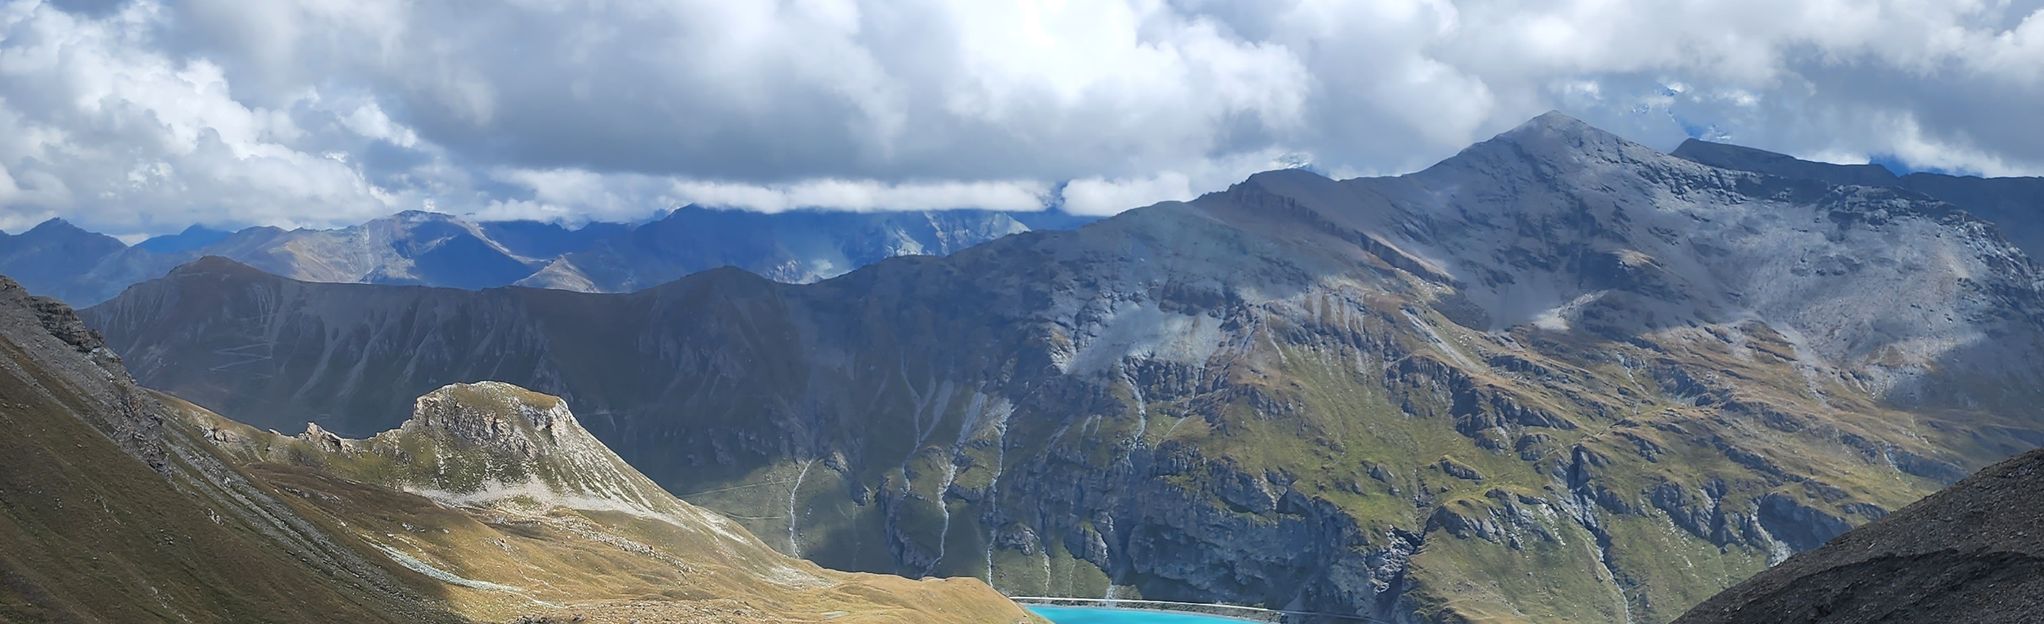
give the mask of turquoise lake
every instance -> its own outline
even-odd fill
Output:
[[[1057,624],[1241,624],[1249,620],[1215,616],[1165,611],[1096,607],[1044,606],[1028,606],[1028,610],[1046,618]]]

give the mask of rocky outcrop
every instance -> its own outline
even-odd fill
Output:
[[[55,300],[32,295],[13,279],[0,275],[0,308],[6,309],[0,319],[0,334],[26,350],[22,357],[34,360],[40,373],[57,376],[68,390],[91,400],[88,406],[77,413],[135,458],[163,473],[169,471],[169,461],[162,434],[162,417],[158,408],[137,389],[118,356],[106,347],[100,334],[86,326],[69,306]]]

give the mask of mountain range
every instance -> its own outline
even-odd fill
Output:
[[[136,387],[112,352],[61,303],[28,295],[16,282],[0,276],[0,427],[0,584],[0,622],[640,622],[782,621],[1011,623],[1041,622],[977,580],[912,580],[891,576],[839,573],[780,555],[728,519],[675,500],[588,435],[560,400],[503,384],[450,385],[421,396],[403,426],[367,440],[346,440],[314,428],[294,438],[252,429],[177,399]]]
[[[2044,207],[2044,177],[2013,177],[1987,178],[1927,172],[1913,172],[1899,176],[1879,164],[1847,165],[1807,161],[1751,148],[1692,139],[1678,146],[1671,155],[1716,167],[1836,184],[1901,189],[1952,204],[1973,216],[1995,224],[2002,236],[2034,258],[2044,254],[2044,223],[2037,218]]]
[[[1732,158],[1699,143],[1666,155],[1552,112],[1413,175],[1335,181],[1304,170],[1271,171],[1191,202],[1156,204],[1068,231],[1017,233],[940,257],[893,257],[815,284],[779,283],[742,270],[710,270],[625,295],[525,288],[451,289],[320,283],[283,278],[225,258],[202,258],[84,312],[145,383],[257,426],[291,430],[304,421],[357,437],[399,426],[419,395],[451,383],[498,379],[562,397],[593,433],[664,489],[733,518],[783,552],[838,569],[981,578],[1008,594],[1106,596],[1247,603],[1405,622],[1668,622],[1719,590],[1915,500],[1991,462],[2044,443],[2037,384],[2044,348],[2044,289],[2027,252],[1974,211],[2035,201],[1994,195],[2004,182],[1954,179],[1966,192],[1842,183],[1780,159]]]
[[[781,281],[810,283],[893,255],[944,254],[1009,234],[1043,228],[1071,228],[1089,219],[1057,211],[1019,213],[973,210],[850,213],[801,210],[770,214],[686,206],[653,221],[637,224],[593,223],[577,228],[533,221],[474,221],[446,214],[411,211],[344,228],[326,230],[255,227],[229,232],[194,226],[176,234],[151,238],[132,246],[55,218],[15,236],[0,232],[0,273],[11,275],[31,289],[82,306],[106,300],[133,283],[160,277],[176,266],[204,256],[228,257],[276,274],[313,282],[425,285],[470,289],[518,285],[592,292],[628,292],[719,266],[735,266]]]

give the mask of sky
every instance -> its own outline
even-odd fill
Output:
[[[1256,171],[1305,164],[1338,177],[1409,173],[1552,108],[1664,150],[1693,135],[1834,162],[1869,162],[1982,175],[2044,175],[2044,0],[1377,0],[895,0],[679,1],[437,0],[0,0],[0,230],[17,232],[52,216],[129,238],[204,225],[337,226],[415,208],[495,219],[636,220],[687,203],[766,211],[794,209],[903,210],[968,207],[1105,214],[1220,189]]]

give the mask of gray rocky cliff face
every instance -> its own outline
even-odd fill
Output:
[[[18,346],[42,371],[56,375],[65,388],[91,401],[80,413],[127,452],[159,471],[169,471],[167,453],[162,439],[163,417],[159,408],[137,388],[117,355],[105,346],[102,336],[82,322],[71,308],[55,300],[32,295],[14,280],[0,275],[0,336]]]

